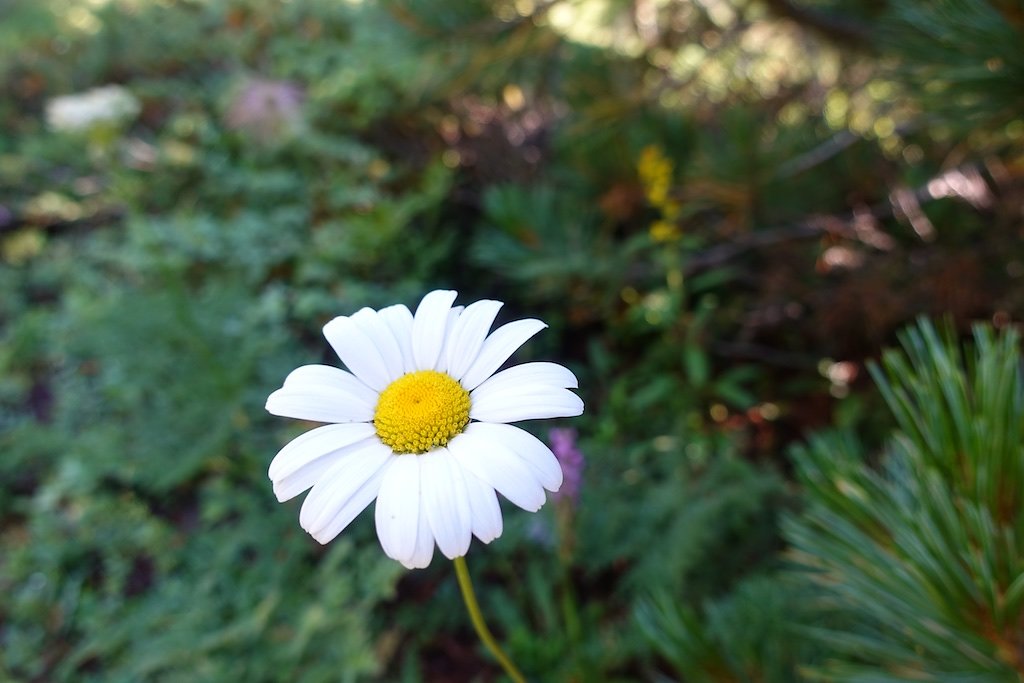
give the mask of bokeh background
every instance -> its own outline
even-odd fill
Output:
[[[528,427],[555,446],[580,489],[552,499],[537,516],[506,509],[506,534],[468,557],[489,622],[512,656],[534,681],[1018,681],[1024,666],[1021,609],[1024,527],[1016,497],[1002,498],[994,527],[936,546],[971,508],[942,487],[890,490],[865,483],[890,443],[929,446],[929,432],[890,412],[867,367],[918,316],[929,316],[953,340],[977,320],[1004,334],[1024,317],[1024,5],[1015,0],[3,0],[0,4],[0,681],[504,681],[473,635],[449,564],[438,555],[428,570],[407,572],[380,552],[369,513],[325,548],[298,528],[299,500],[276,504],[265,471],[276,450],[308,426],[266,415],[264,399],[296,365],[337,361],[319,333],[324,321],[364,306],[413,305],[432,287],[458,288],[462,304],[484,296],[507,302],[501,320],[535,315],[551,325],[516,357],[558,360],[578,374],[588,413],[576,420]],[[945,522],[897,534],[898,516],[923,501],[947,501]],[[894,361],[890,382],[909,381],[923,407],[951,381],[948,373],[930,383]],[[930,359],[943,356],[923,323],[904,340]],[[1019,437],[1020,396],[1011,391],[999,405]],[[1006,362],[984,377],[1015,377],[1011,339]],[[905,466],[889,478],[907,484],[925,469]],[[990,552],[1006,560],[994,570],[970,560]],[[889,522],[859,525],[874,510],[890,510]],[[942,475],[955,484],[971,469],[961,464]],[[999,446],[1020,462],[1019,439]],[[905,558],[922,538],[923,560]]]

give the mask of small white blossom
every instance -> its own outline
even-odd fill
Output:
[[[132,119],[140,112],[141,106],[137,98],[126,89],[117,85],[109,85],[79,93],[55,97],[46,104],[46,121],[52,129],[64,132],[85,132],[100,125],[116,125]]]

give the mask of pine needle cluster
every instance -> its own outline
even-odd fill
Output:
[[[861,446],[850,435],[821,435],[796,453],[799,476],[809,499],[809,508],[786,526],[795,557],[818,588],[819,625],[810,630],[834,651],[833,659],[818,672],[824,680],[855,681],[909,680],[986,681],[1018,680],[1024,669],[1024,538],[1024,433],[1024,378],[1021,371],[1018,334],[975,327],[973,351],[964,352],[931,324],[923,321],[903,334],[904,352],[889,351],[872,371],[897,425],[877,467],[867,466]]]

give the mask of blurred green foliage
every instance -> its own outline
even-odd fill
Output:
[[[266,416],[262,402],[295,365],[336,361],[318,332],[325,320],[361,307],[413,301],[437,285],[508,302],[503,317],[539,316],[551,326],[520,355],[559,359],[578,373],[588,413],[576,423],[587,462],[580,501],[554,500],[539,515],[507,514],[505,536],[469,557],[486,613],[513,657],[536,681],[615,681],[1003,680],[1020,674],[1018,518],[1020,395],[1015,336],[980,330],[967,363],[925,323],[905,334],[908,356],[887,355],[874,390],[866,366],[918,314],[948,316],[950,337],[980,318],[1009,330],[1024,314],[1022,65],[1024,6],[1007,0],[807,2],[791,0],[555,0],[378,0],[20,0],[0,6],[0,596],[0,680],[23,681],[491,681],[498,675],[476,644],[447,562],[409,573],[381,554],[367,514],[325,549],[297,527],[298,503],[276,504],[264,473],[274,453],[304,427]],[[52,117],[56,98],[119,84],[139,102],[136,116],[75,131]],[[785,457],[788,445],[830,425],[832,430]]]

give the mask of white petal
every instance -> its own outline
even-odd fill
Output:
[[[480,300],[468,306],[450,330],[446,347],[447,373],[456,379],[461,379],[476,358],[491,326],[503,302],[488,300]]]
[[[449,311],[444,340],[434,369],[440,372],[448,373],[447,366],[447,351],[448,347],[451,342],[451,333],[460,317],[465,307],[463,306],[453,306]]]
[[[502,444],[522,459],[532,470],[543,487],[555,493],[560,488],[563,478],[563,472],[560,464],[550,448],[539,439],[528,432],[512,425],[502,424],[478,423],[473,431],[486,438]]]
[[[371,340],[386,365],[389,383],[404,374],[404,361],[401,349],[389,325],[374,309],[364,308],[354,314],[350,317]]]
[[[306,365],[293,370],[285,379],[283,386],[294,389],[309,385],[320,386],[343,390],[354,395],[372,408],[376,404],[378,397],[377,392],[371,389],[350,373],[335,367],[323,365]]]
[[[443,554],[450,559],[465,555],[470,545],[472,528],[471,513],[462,470],[446,449],[441,448],[418,456],[421,461],[421,494],[423,498],[423,506],[436,542]]]
[[[360,449],[348,454],[329,469],[313,487],[304,502],[300,511],[300,525],[320,543],[327,543],[340,533],[376,497],[387,465],[392,464],[395,457],[389,448],[374,439],[369,441]]]
[[[503,530],[503,521],[496,494],[493,488],[468,471],[464,471],[464,476],[471,513],[473,534],[484,543],[488,543],[500,536]]]
[[[320,385],[294,383],[290,386],[285,386],[272,393],[266,401],[266,410],[275,415],[319,422],[336,423],[367,422],[373,418],[374,404],[366,402],[363,397],[339,387]]]
[[[403,372],[412,372],[416,368],[412,348],[412,333],[413,315],[405,305],[399,304],[380,309],[379,313],[389,327],[401,351],[403,362]]]
[[[435,542],[424,507],[424,500],[422,494],[419,499],[420,507],[418,518],[418,527],[415,547],[412,555],[408,558],[400,560],[403,565],[411,569],[427,567],[432,560]]]
[[[396,457],[394,462],[389,466],[382,480],[376,503],[375,518],[378,537],[386,554],[393,559],[406,562],[414,554],[419,526],[420,500],[420,462],[418,457],[409,455]]]
[[[560,388],[578,388],[578,380],[572,372],[559,364],[548,362],[531,362],[508,368],[493,375],[472,391],[472,398],[483,398],[490,392],[498,393],[524,385],[537,384]]]
[[[344,452],[332,452],[307,464],[293,474],[272,482],[272,489],[278,502],[284,502],[291,499],[312,487],[340,458],[344,457]]]
[[[441,350],[445,339],[450,310],[457,294],[454,290],[436,290],[427,294],[419,304],[414,317],[412,332],[412,348],[417,370],[433,369],[437,367]]]
[[[461,466],[500,493],[516,505],[531,512],[538,511],[545,501],[544,489],[531,469],[522,459],[501,443],[488,438],[486,430],[480,432],[478,423],[471,423],[464,432],[451,440],[447,447]]]
[[[268,477],[273,481],[278,500],[282,502],[291,498],[314,485],[321,474],[353,445],[373,436],[375,430],[371,424],[363,423],[335,424],[317,428],[298,436],[279,451],[269,466]]]
[[[522,420],[577,416],[583,413],[584,407],[583,401],[577,395],[566,389],[534,384],[516,387],[500,393],[494,392],[487,392],[484,397],[473,397],[470,415],[472,419],[487,422],[512,422]]]
[[[368,332],[350,317],[339,316],[326,324],[323,329],[324,335],[349,370],[361,381],[373,389],[380,391],[390,382],[390,369]]]
[[[526,319],[508,323],[500,327],[485,339],[478,356],[461,379],[462,386],[471,391],[488,378],[524,343],[547,325],[536,319]]]

